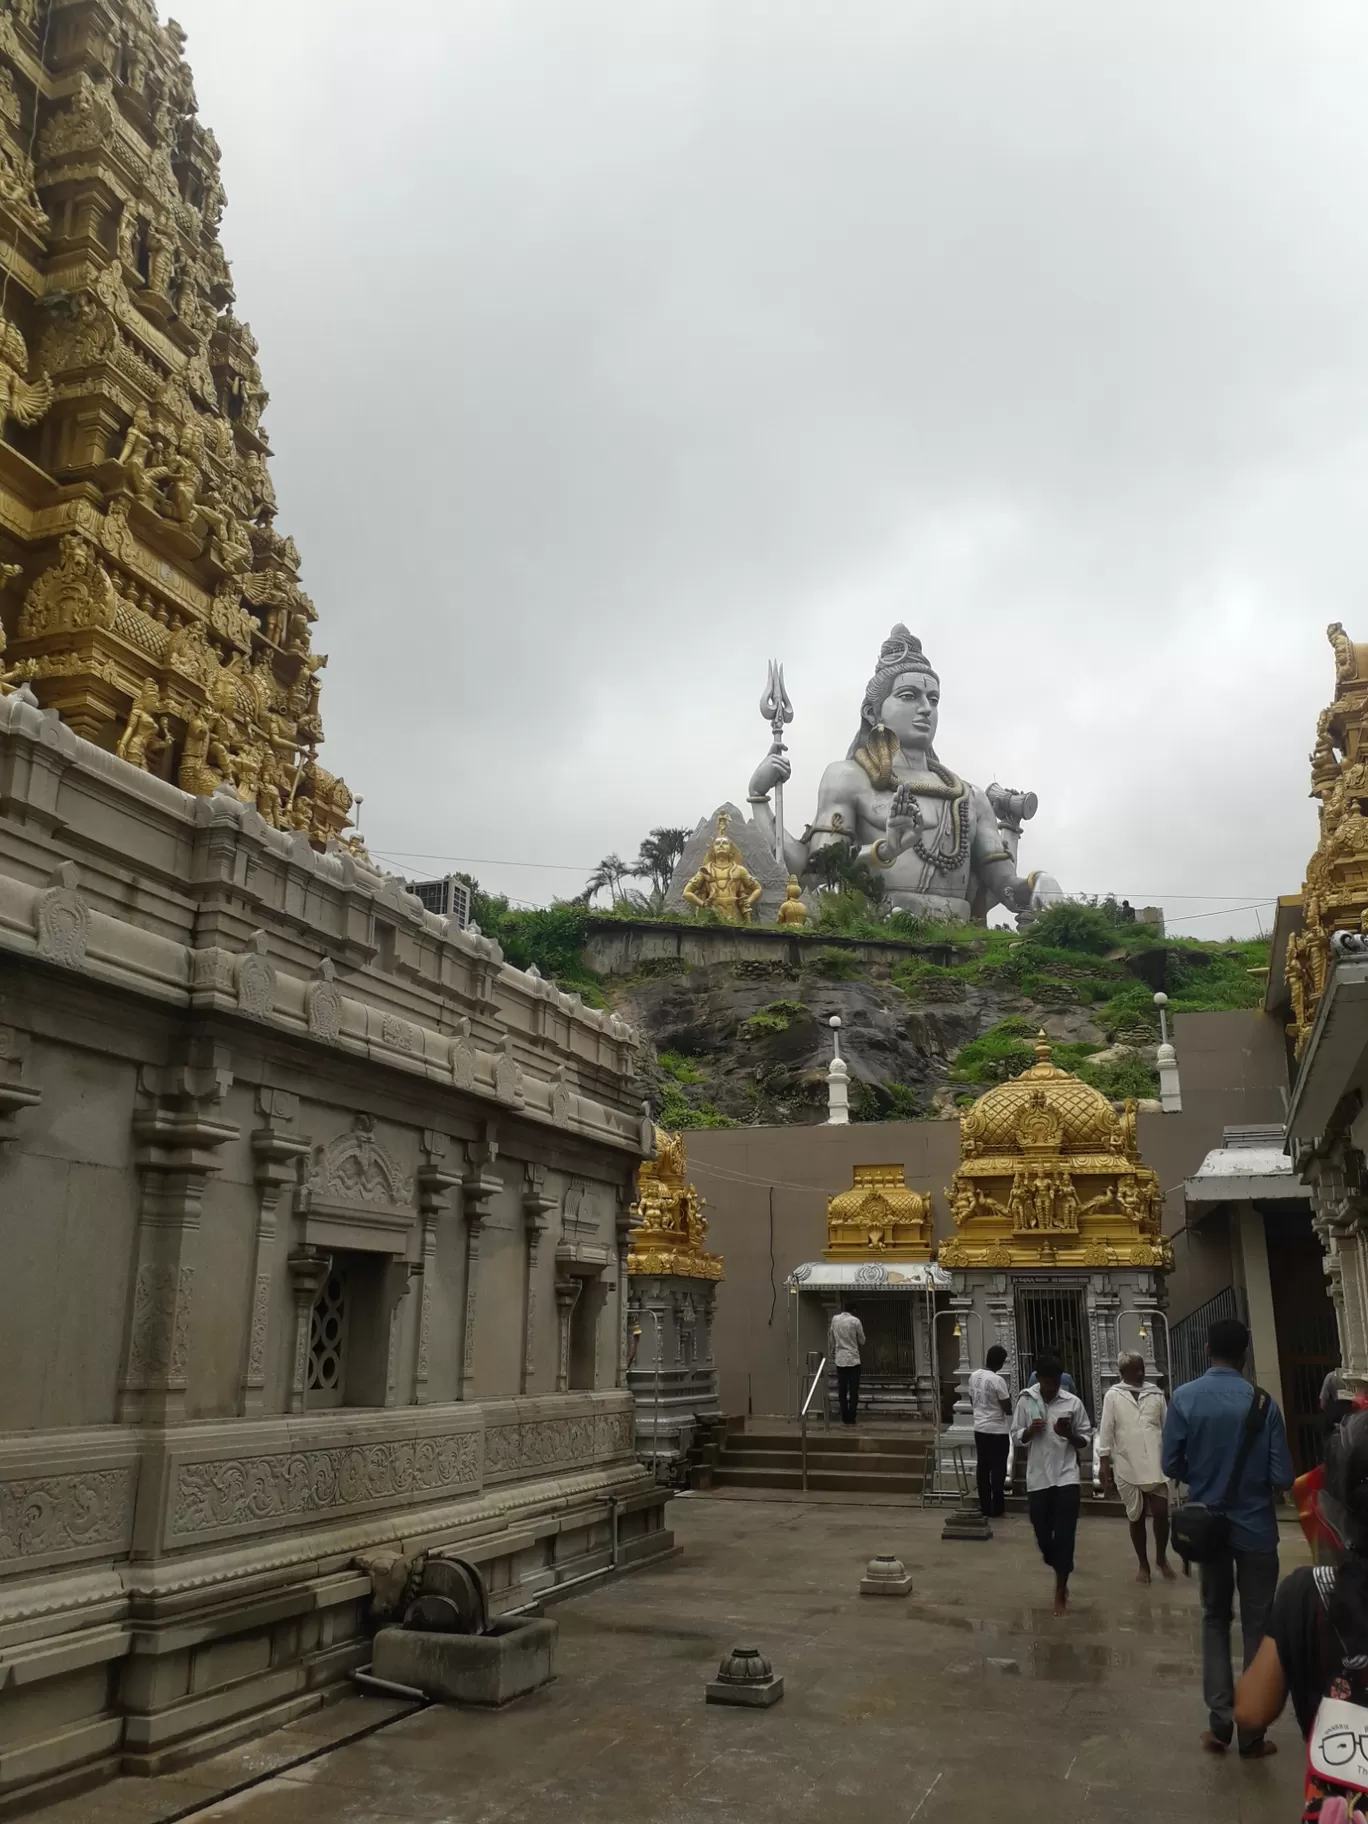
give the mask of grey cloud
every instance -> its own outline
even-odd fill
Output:
[[[1367,16],[1359,5],[978,0],[751,0],[411,1],[400,18],[344,0],[181,0],[204,118],[222,141],[239,308],[260,335],[284,524],[298,537],[322,619],[330,758],[366,796],[365,829],[377,851],[581,863],[740,794],[766,739],[755,706],[771,651],[785,658],[795,703],[793,812],[809,811],[822,765],[846,745],[874,651],[894,619],[916,627],[944,676],[943,755],[972,779],[1002,776],[1041,793],[1023,858],[1079,889],[1165,895],[1174,914],[1294,889],[1314,838],[1304,760],[1332,675],[1322,628],[1333,617],[1368,636],[1360,523],[1368,466]],[[481,876],[526,899],[579,886],[578,874],[482,866]],[[1244,913],[1191,923],[1194,933],[1254,928]]]

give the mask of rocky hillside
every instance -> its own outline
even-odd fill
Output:
[[[1056,1059],[1114,1098],[1157,1095],[1155,989],[1165,989],[1173,1012],[1258,1006],[1263,995],[1266,944],[1159,939],[1143,927],[1117,923],[1099,908],[1066,905],[1052,909],[1028,933],[912,924],[894,917],[858,929],[847,915],[838,926],[843,936],[878,940],[878,960],[832,945],[807,947],[802,964],[782,959],[689,964],[674,958],[647,963],[629,976],[592,976],[580,954],[588,913],[574,905],[520,913],[483,897],[476,907],[482,925],[517,963],[536,962],[543,972],[630,1020],[644,1035],[641,1076],[660,1120],[672,1127],[815,1122],[826,1119],[825,1067],[831,1055],[830,1018],[840,1017],[842,1049],[852,1073],[852,1118],[863,1121],[943,1116],[1031,1063],[1031,1040],[1041,1026],[1056,1042]]]

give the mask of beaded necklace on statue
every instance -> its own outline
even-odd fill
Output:
[[[910,806],[915,826],[911,845],[915,853],[924,864],[939,872],[952,873],[963,865],[968,855],[970,839],[969,821],[964,814],[965,786],[959,779],[938,761],[928,759],[929,770],[948,788],[944,795],[950,799],[951,847],[934,849],[927,846],[922,833],[926,824],[920,806],[915,797]]]

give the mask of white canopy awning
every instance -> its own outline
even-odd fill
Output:
[[[931,1262],[892,1262],[888,1263],[816,1261],[802,1264],[789,1273],[785,1283],[791,1291],[820,1291],[903,1292],[950,1290],[951,1278],[946,1270]]]

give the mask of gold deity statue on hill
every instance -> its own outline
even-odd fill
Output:
[[[736,845],[726,834],[728,820],[725,813],[718,820],[717,834],[704,857],[702,865],[683,890],[684,899],[696,908],[713,910],[729,922],[750,922],[753,910],[763,892],[763,887],[746,868]]]

